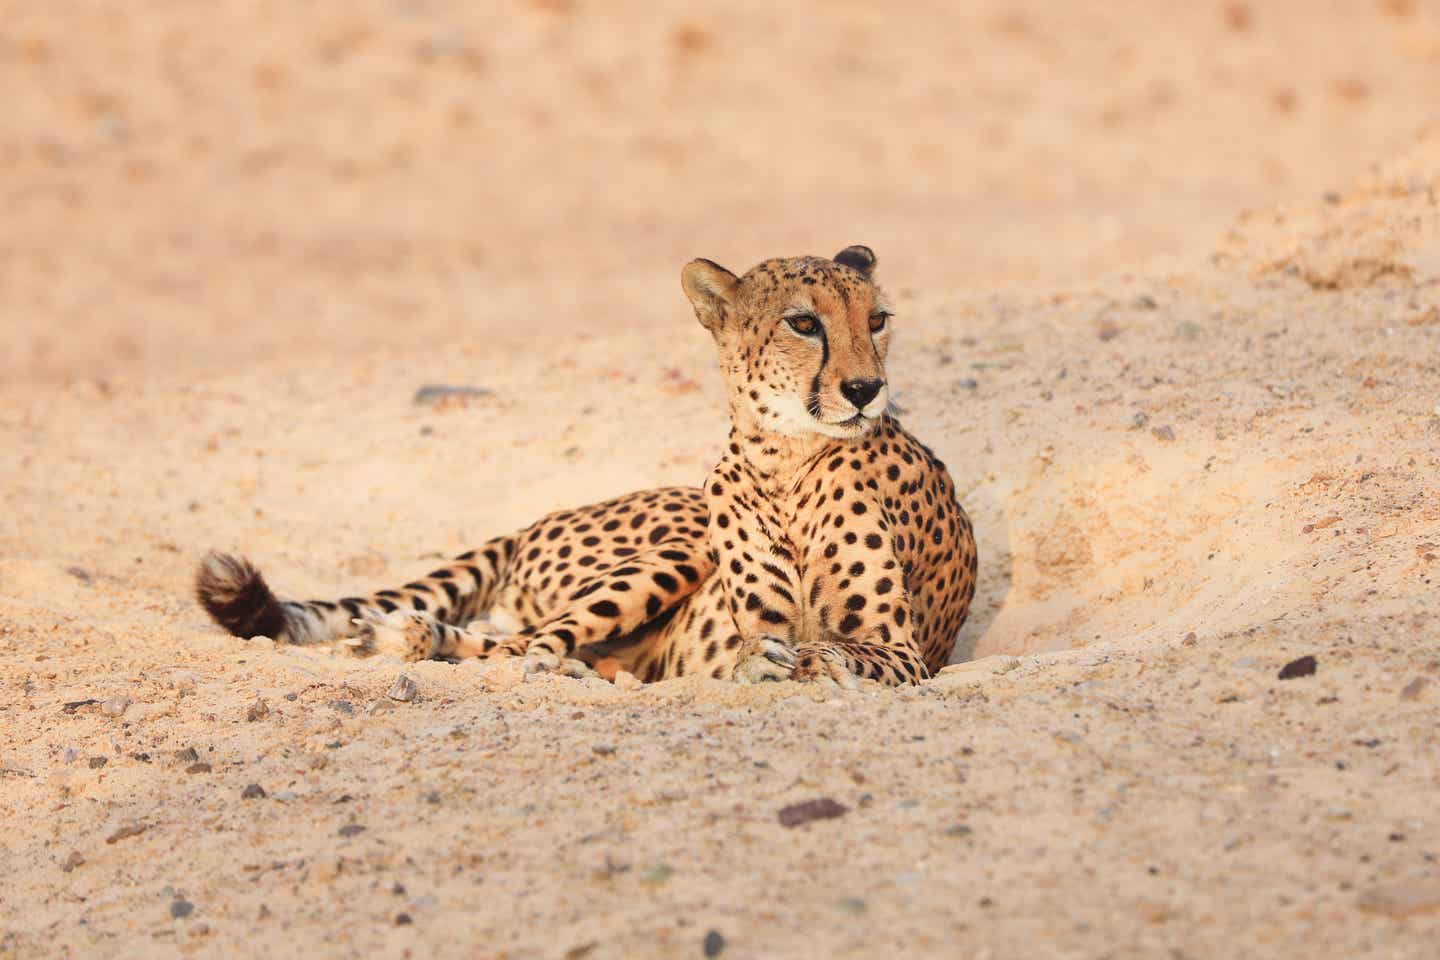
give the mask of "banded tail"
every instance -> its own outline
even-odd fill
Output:
[[[278,599],[258,569],[244,558],[213,551],[202,560],[196,576],[196,597],[212,618],[232,635],[243,637],[263,636],[295,644],[319,643],[354,635],[352,619],[402,610],[429,611],[439,622],[462,626],[492,607],[515,550],[516,538],[509,536],[494,539],[479,549],[462,554],[449,564],[397,589],[385,589],[364,597],[347,597],[334,602],[321,600],[293,601]]]

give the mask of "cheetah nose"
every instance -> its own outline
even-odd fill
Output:
[[[840,393],[858,409],[862,409],[874,399],[885,384],[881,379],[855,379],[842,382],[840,386]]]

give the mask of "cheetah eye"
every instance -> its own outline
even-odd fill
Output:
[[[818,319],[814,315],[802,314],[785,317],[786,323],[797,333],[803,336],[810,336],[817,332],[819,325]]]
[[[877,334],[885,329],[886,325],[891,314],[884,311],[877,311],[870,316],[869,321],[869,328],[872,334]]]

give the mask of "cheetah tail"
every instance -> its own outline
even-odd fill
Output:
[[[200,562],[194,586],[197,599],[215,621],[233,635],[244,637],[263,636],[295,644],[319,643],[354,635],[353,619],[399,611],[426,611],[442,622],[462,626],[491,607],[505,577],[516,543],[514,536],[492,540],[481,548],[458,556],[454,562],[398,589],[382,590],[365,597],[348,597],[335,602],[322,600],[290,601],[277,598],[258,569],[244,558],[212,551]]]

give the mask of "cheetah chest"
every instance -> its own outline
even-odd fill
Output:
[[[712,528],[732,610],[738,622],[755,621],[759,632],[772,633],[798,645],[859,633],[877,615],[890,614],[895,597],[903,591],[903,575],[892,555],[881,508],[873,488],[851,476],[830,478],[776,498],[736,497],[724,507],[729,519]]]

